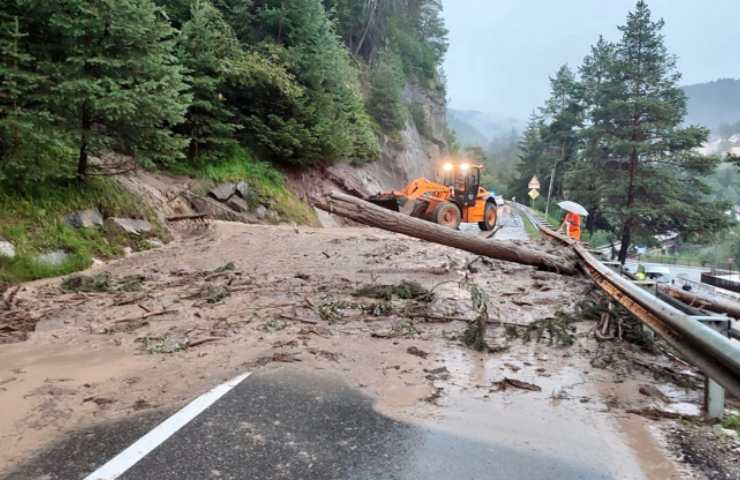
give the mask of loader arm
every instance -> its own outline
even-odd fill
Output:
[[[430,181],[424,178],[417,178],[400,190],[380,193],[367,199],[369,201],[383,207],[406,214],[411,214],[419,200],[423,197],[431,201],[435,198],[447,199],[452,195],[452,187]]]
[[[409,183],[402,191],[393,191],[393,195],[405,197],[410,200],[416,200],[425,195],[430,194],[447,194],[451,192],[451,187],[436,182],[432,182],[424,178],[418,178]]]

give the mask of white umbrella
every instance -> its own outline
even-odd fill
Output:
[[[579,204],[575,202],[569,201],[562,201],[557,205],[562,209],[569,212],[582,216],[588,216],[589,214],[585,208]]]

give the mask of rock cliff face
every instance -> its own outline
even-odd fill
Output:
[[[338,164],[326,167],[287,173],[291,188],[305,197],[322,194],[335,190],[340,190],[363,197],[384,191],[400,188],[414,178],[423,177],[434,179],[437,164],[448,152],[446,102],[443,94],[430,91],[414,84],[408,84],[404,92],[404,99],[407,104],[417,106],[417,121],[422,114],[424,119],[418,127],[413,118],[409,119],[396,140],[386,137],[381,138],[382,153],[379,159],[359,167],[348,164]],[[330,223],[328,218],[320,213],[320,218],[324,224]]]

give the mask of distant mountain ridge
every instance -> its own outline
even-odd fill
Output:
[[[488,144],[489,140],[484,134],[463,119],[455,115],[450,115],[448,112],[448,127],[455,132],[458,141],[463,147],[478,146],[484,146]]]
[[[455,131],[462,146],[478,146],[486,148],[493,139],[504,134],[508,134],[512,128],[522,131],[523,122],[518,119],[511,117],[498,116],[483,112],[472,110],[461,110],[448,108],[448,121],[449,127]]]
[[[723,78],[714,81],[683,86],[682,88],[688,97],[688,112],[685,123],[705,126],[717,133],[721,124],[737,124],[740,120],[740,79]],[[522,132],[525,123],[517,118],[503,116],[472,110],[463,110],[448,108],[448,126],[457,133],[458,139],[463,146],[480,146],[486,148],[494,138],[510,132],[513,127]]]
[[[689,98],[686,123],[702,125],[716,131],[722,123],[735,123],[740,121],[740,80],[726,78],[710,82],[695,84],[682,87]]]

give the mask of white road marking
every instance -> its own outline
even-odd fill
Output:
[[[201,413],[248,377],[251,372],[239,376],[228,382],[218,386],[194,400],[189,404],[166,420],[90,475],[84,480],[115,480]]]

